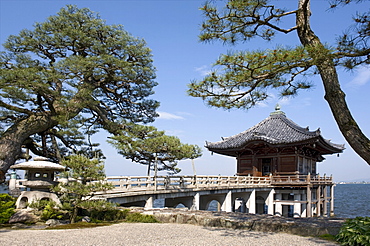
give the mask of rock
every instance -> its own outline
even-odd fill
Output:
[[[303,236],[317,236],[327,234],[336,235],[339,231],[344,221],[343,219],[333,218],[290,218],[267,215],[260,215],[241,213],[212,212],[210,211],[187,211],[175,209],[165,209],[141,210],[135,207],[134,211],[146,214],[151,214],[158,220],[165,223],[172,223],[191,224],[209,227],[217,227],[239,229],[268,232],[283,232]]]
[[[87,216],[86,216],[82,218],[82,222],[86,222],[90,223],[91,221],[91,219]]]
[[[11,224],[18,223],[23,223],[32,224],[37,222],[38,220],[39,222],[39,217],[36,216],[32,211],[33,210],[22,209],[20,210],[19,210],[9,219],[9,223]]]
[[[50,219],[48,220],[44,223],[48,226],[53,226],[61,224],[59,220],[54,219]]]
[[[45,224],[45,225],[49,226],[53,226],[62,225],[69,224],[70,222],[66,220],[64,220],[50,219],[46,221]]]

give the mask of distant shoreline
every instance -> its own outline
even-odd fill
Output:
[[[336,184],[370,184],[370,181],[366,181],[356,182],[349,182],[342,181],[338,182],[333,182]]]

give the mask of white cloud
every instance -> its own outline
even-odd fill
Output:
[[[204,65],[200,67],[196,67],[195,70],[197,72],[198,72],[203,76],[209,75],[211,72],[211,71],[208,67],[207,65]]]
[[[177,115],[165,112],[158,112],[159,116],[159,119],[170,120],[181,120],[185,119],[184,117]]]
[[[278,101],[279,106],[280,105],[289,105],[291,101],[291,98],[287,97],[284,97],[282,98]]]
[[[354,77],[350,83],[350,84],[354,85],[359,86],[365,85],[366,83],[370,82],[370,69],[367,67],[361,67],[358,71],[357,75]]]

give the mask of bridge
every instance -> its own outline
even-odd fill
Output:
[[[164,199],[164,207],[175,207],[181,204],[190,209],[197,210],[207,210],[211,201],[218,201],[220,211],[232,212],[237,211],[255,214],[269,214],[298,217],[306,217],[328,215],[328,206],[330,203],[330,213],[333,214],[334,206],[333,184],[332,177],[304,175],[283,175],[282,174],[262,177],[250,176],[207,176],[203,175],[189,176],[159,176],[155,177],[141,176],[115,176],[107,177],[105,180],[113,185],[114,189],[108,191],[95,193],[95,197],[117,203],[123,206],[139,206],[147,208],[153,208],[154,199]]]

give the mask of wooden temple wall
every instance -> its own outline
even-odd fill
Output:
[[[268,176],[267,172],[268,173],[276,174],[277,173],[290,173],[292,174],[298,172],[305,175],[309,174],[316,174],[316,161],[312,158],[305,156],[297,154],[292,154],[290,155],[265,155],[261,156],[257,155],[250,156],[242,156],[237,158],[237,174],[240,175],[263,176]],[[266,166],[270,166],[267,168],[270,170],[267,170]]]

